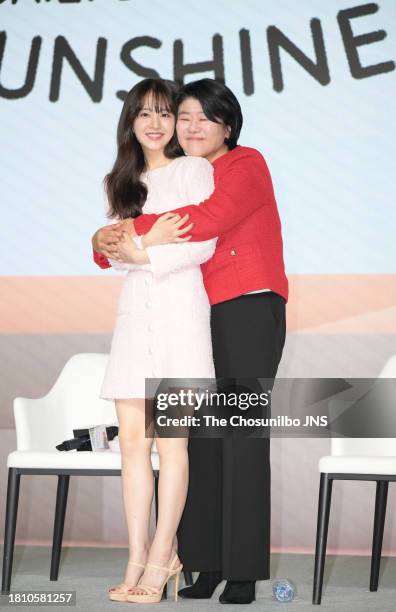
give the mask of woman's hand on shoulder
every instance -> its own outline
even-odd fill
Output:
[[[145,247],[163,244],[185,242],[190,240],[191,236],[181,237],[195,225],[191,223],[183,229],[179,229],[185,224],[189,217],[188,213],[181,218],[179,214],[167,212],[160,216],[149,231],[142,238],[142,245]]]

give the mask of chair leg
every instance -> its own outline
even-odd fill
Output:
[[[52,554],[50,572],[50,580],[55,582],[58,578],[59,568],[61,552],[65,518],[68,494],[70,475],[58,475],[57,493],[54,524],[53,537]]]
[[[370,585],[370,591],[377,591],[378,587],[380,565],[383,537],[387,500],[389,481],[377,481],[376,491],[375,510],[373,535],[371,564]]]
[[[2,577],[2,594],[6,594],[10,592],[14,549],[16,526],[18,507],[20,483],[20,476],[22,475],[17,472],[17,468],[8,468],[8,475],[7,496],[6,505],[5,528],[4,543],[3,560]]]
[[[321,473],[320,482],[318,510],[317,528],[316,543],[313,595],[312,604],[321,604],[322,589],[325,561],[328,529],[331,501],[332,485],[332,481],[326,473]]]

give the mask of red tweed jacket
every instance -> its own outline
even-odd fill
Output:
[[[172,211],[182,215],[188,212],[190,217],[187,223],[194,222],[194,226],[189,233],[194,241],[202,241],[218,236],[215,253],[210,260],[201,265],[204,283],[211,305],[237,297],[247,292],[265,288],[271,289],[288,300],[288,281],[285,274],[281,226],[271,178],[266,162],[260,152],[255,149],[239,146],[213,161],[215,189],[210,197],[198,205],[187,205]],[[139,235],[147,233],[159,215],[151,214],[143,214],[134,220],[135,229]],[[111,267],[106,257],[94,251],[94,261],[102,268]]]

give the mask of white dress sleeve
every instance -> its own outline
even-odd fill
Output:
[[[151,263],[143,264],[138,264],[126,262],[121,262],[108,258],[109,262],[114,269],[121,270],[147,270],[151,271]],[[105,196],[104,201],[106,219],[107,217],[107,225],[118,223],[121,220],[118,218],[114,218],[110,219],[106,216],[109,210],[109,206],[106,194]],[[137,235],[133,239],[138,248],[141,248],[139,238]]]
[[[217,237],[206,241],[177,243],[145,247],[150,260],[152,272],[156,275],[160,276],[171,272],[198,265],[210,259],[214,252],[216,247]],[[190,157],[184,162],[182,170],[184,174],[182,178],[186,195],[186,200],[185,204],[193,204],[198,203],[206,199],[214,190],[213,167],[205,158],[197,157]]]

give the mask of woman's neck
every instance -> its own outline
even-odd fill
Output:
[[[228,152],[229,150],[227,146],[225,145],[215,151],[206,156],[206,159],[210,162],[212,163],[215,159],[217,159]]]
[[[157,168],[163,166],[167,165],[171,160],[164,155],[164,150],[154,151],[146,149],[142,152],[144,152],[145,161],[147,170],[152,170]]]

